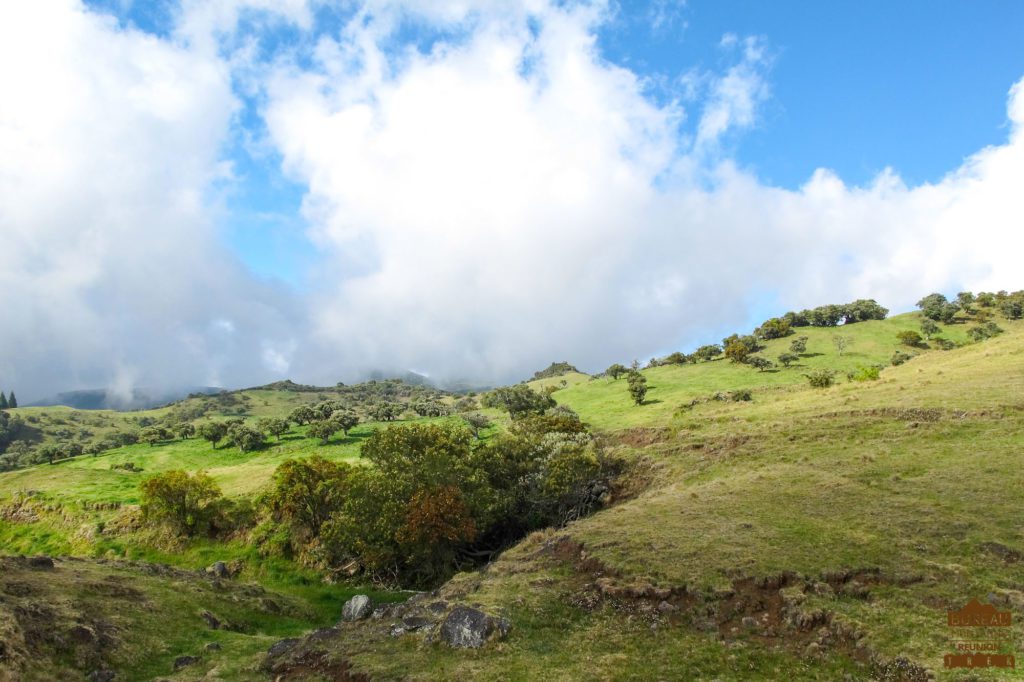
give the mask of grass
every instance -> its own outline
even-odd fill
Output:
[[[1006,334],[952,351],[918,350],[919,356],[899,367],[887,367],[900,330],[917,329],[921,318],[915,314],[828,330],[800,329],[809,338],[807,352],[795,367],[762,372],[723,361],[643,370],[650,387],[647,404],[632,406],[624,382],[573,374],[532,383],[558,387],[553,396],[576,411],[650,483],[643,491],[557,531],[536,534],[503,554],[482,572],[461,574],[441,589],[444,597],[508,615],[514,626],[507,640],[470,653],[424,643],[418,636],[389,637],[387,623],[345,629],[342,637],[323,646],[379,679],[672,679],[864,679],[870,671],[838,645],[807,655],[807,633],[772,637],[701,626],[702,608],[722,616],[724,590],[735,590],[744,578],[762,579],[786,573],[798,576],[805,609],[821,609],[858,634],[856,643],[884,661],[903,655],[945,679],[964,679],[943,669],[942,657],[948,650],[945,613],[974,597],[1016,610],[1015,639],[1023,637],[1024,580],[1014,552],[1024,553],[1019,511],[1024,501],[1024,471],[1019,464],[1024,432],[1024,323],[999,321]],[[249,496],[260,490],[283,459],[315,453],[355,462],[360,440],[380,425],[368,424],[322,448],[296,431],[252,455],[198,441],[132,446],[105,454],[0,475],[0,498],[28,489],[41,491],[40,504],[54,506],[34,524],[0,520],[0,546],[11,552],[119,556],[198,568],[221,558],[245,562],[244,580],[255,580],[300,605],[305,615],[276,625],[258,618],[252,635],[225,634],[224,650],[176,679],[251,679],[260,654],[273,637],[330,622],[355,586],[324,585],[317,575],[286,561],[265,559],[243,542],[193,542],[176,553],[93,532],[108,513],[85,507],[97,502],[134,502],[141,477],[171,468],[207,469],[230,496]],[[591,607],[581,601],[601,578],[619,586],[648,585],[675,589],[682,607],[679,618],[654,615],[640,601],[606,599]],[[192,623],[201,590],[170,594],[154,583],[152,600],[172,623]],[[171,651],[195,649],[206,632],[164,645],[152,669],[125,662],[138,675],[164,674]],[[562,536],[582,545],[599,574],[570,558],[552,555],[545,547]],[[870,576],[860,590],[809,588],[844,570]],[[246,410],[285,410],[293,397],[249,393]],[[802,375],[814,368],[837,369],[840,383],[828,389],[811,389]],[[876,381],[847,382],[845,373],[873,364],[886,365]],[[713,393],[750,388],[751,402],[704,400]],[[769,341],[763,355],[772,359],[789,347],[790,338]],[[949,325],[942,336],[962,342],[968,325]],[[130,461],[146,470],[141,475],[112,470],[111,465]],[[852,340],[841,357],[831,341],[834,333]],[[1013,672],[987,671],[985,679],[1011,678]],[[142,637],[129,647],[148,646]]]

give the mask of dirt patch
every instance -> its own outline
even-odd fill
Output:
[[[669,430],[665,428],[634,427],[607,435],[608,440],[614,444],[623,445],[636,448],[644,448],[655,444],[664,442],[669,439]]]
[[[293,658],[269,665],[264,668],[275,676],[275,680],[299,680],[312,678],[329,680],[333,682],[369,682],[371,678],[367,675],[353,671],[351,663],[345,659],[332,659],[326,651],[317,649],[303,652]]]

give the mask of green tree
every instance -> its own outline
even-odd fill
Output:
[[[786,318],[771,318],[763,323],[754,331],[754,335],[761,339],[770,339],[781,338],[793,333],[791,328],[791,324]]]
[[[806,351],[808,336],[801,336],[791,341],[790,348],[791,352],[797,355],[803,355]]]
[[[769,360],[761,356],[752,355],[747,358],[746,363],[762,372],[773,367],[775,365]]]
[[[282,463],[274,473],[272,489],[267,498],[268,506],[277,521],[288,523],[306,539],[318,534],[331,515],[341,510],[347,491],[347,483],[351,468],[345,464],[332,462],[317,455],[304,459],[289,459]]]
[[[58,444],[47,444],[40,447],[38,451],[39,456],[47,461],[51,466],[55,460],[61,459],[63,454],[63,450]]]
[[[305,425],[316,419],[316,414],[312,408],[307,405],[296,407],[289,415],[288,420],[299,425]]]
[[[779,362],[785,367],[789,367],[793,363],[798,361],[799,357],[792,353],[783,353],[778,356]]]
[[[484,406],[503,409],[509,413],[510,417],[514,420],[530,414],[540,414],[557,404],[549,395],[535,391],[525,384],[519,384],[514,386],[499,388],[485,394],[483,401]]]
[[[627,368],[623,365],[619,363],[615,363],[609,366],[605,372],[607,375],[611,376],[613,380],[617,380],[619,377],[627,372]]]
[[[701,345],[694,351],[693,355],[696,360],[705,361],[710,361],[719,356],[722,355],[723,351],[722,347],[716,344]]]
[[[628,391],[634,402],[638,406],[643,404],[648,390],[647,383],[647,379],[638,371],[631,371],[627,377],[628,385]]]
[[[475,438],[478,440],[480,439],[480,431],[490,426],[492,421],[485,415],[478,413],[470,413],[461,415]]]
[[[264,444],[264,434],[260,431],[248,425],[242,424],[229,429],[228,436],[233,444],[242,452],[250,452],[261,448]]]
[[[307,434],[313,437],[320,439],[320,445],[326,445],[334,434],[341,428],[337,421],[330,419],[312,422],[307,430]]]
[[[193,437],[196,433],[195,425],[189,422],[182,422],[175,427],[174,432],[180,439],[184,440]]]
[[[141,496],[141,508],[144,516],[153,521],[167,524],[178,533],[189,536],[205,531],[215,510],[213,503],[221,497],[221,491],[215,482],[204,472],[200,471],[193,475],[181,470],[171,470],[146,479],[140,486]]]
[[[847,348],[852,344],[853,338],[849,336],[839,335],[832,335],[832,342],[839,356],[842,356]]]
[[[924,341],[918,332],[910,330],[905,330],[896,334],[897,338],[901,344],[912,347],[920,347]]]
[[[217,446],[217,443],[223,439],[227,434],[228,429],[226,424],[222,422],[214,422],[210,421],[199,426],[198,432],[201,437],[211,443],[215,450]]]
[[[350,430],[356,426],[360,420],[358,415],[354,412],[350,410],[343,410],[343,411],[336,413],[332,418],[338,425],[346,436],[347,437]]]
[[[932,336],[941,332],[942,330],[935,321],[929,318],[924,318],[921,323],[920,328],[924,338],[930,340]]]
[[[18,406],[17,400],[14,391],[12,390],[9,397],[8,404],[9,408],[17,408]]]
[[[0,391],[0,410],[7,409],[9,408],[8,400],[3,392],[4,391]]]
[[[370,414],[373,419],[377,421],[384,421],[388,422],[393,421],[399,417],[403,409],[402,404],[391,402],[382,402],[373,406],[370,410]]]
[[[139,440],[143,442],[148,443],[151,447],[166,439],[168,434],[164,428],[153,426],[142,430],[139,435]]]
[[[269,435],[275,436],[279,442],[282,435],[288,431],[289,427],[288,421],[284,419],[271,417],[266,417],[258,420],[257,425],[257,429]]]

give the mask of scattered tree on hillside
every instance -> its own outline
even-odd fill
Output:
[[[195,425],[189,422],[182,422],[175,427],[174,432],[180,439],[184,440],[193,437],[196,433],[196,429]]]
[[[257,428],[261,431],[269,435],[273,435],[280,442],[281,436],[289,430],[289,422],[285,419],[269,417],[271,418],[261,418],[257,423]]]
[[[264,434],[260,431],[248,425],[242,424],[229,428],[228,435],[233,445],[239,448],[242,453],[254,451],[260,448],[264,445]]]
[[[139,435],[139,440],[148,444],[152,447],[160,442],[168,439],[170,435],[164,427],[151,426],[142,430]]]
[[[957,303],[962,310],[969,314],[972,312],[971,308],[975,301],[974,293],[968,292],[959,292],[957,295]]]
[[[226,424],[222,422],[206,422],[197,429],[200,436],[211,443],[215,450],[218,442],[226,436],[228,428]]]
[[[273,476],[273,486],[267,498],[268,505],[276,521],[288,523],[303,541],[316,535],[331,516],[342,509],[350,469],[347,465],[332,462],[316,455],[306,459],[287,460],[278,467]]]
[[[608,369],[604,372],[614,380],[617,380],[619,377],[627,372],[627,368],[623,365],[618,363],[615,363],[608,367]]]
[[[816,369],[804,375],[808,380],[809,384],[813,387],[818,388],[827,388],[834,384],[836,371],[828,369]]]
[[[755,329],[753,334],[758,338],[767,340],[784,337],[793,333],[790,321],[784,318],[771,318]]]
[[[63,453],[62,449],[59,445],[50,443],[52,444],[46,444],[40,447],[38,451],[40,457],[52,465],[54,461],[60,459]]]
[[[8,400],[8,404],[9,408],[13,409],[18,407],[17,399],[13,390],[10,392],[10,396]]]
[[[953,322],[959,309],[959,305],[948,301],[945,296],[939,293],[932,293],[918,301],[917,305],[921,310],[923,315],[928,318],[935,321],[940,321],[949,324]]]
[[[914,356],[899,350],[895,350],[891,358],[891,365],[896,366],[903,364],[911,359]]]
[[[192,475],[180,470],[173,470],[146,479],[140,486],[141,496],[141,508],[144,516],[148,519],[169,525],[177,532],[187,536],[193,536],[207,529],[215,509],[214,502],[221,497],[221,492],[215,481],[202,471]]]
[[[670,354],[663,359],[659,364],[666,365],[680,365],[690,362],[690,357],[683,353],[678,351],[677,351]]]
[[[402,404],[391,402],[384,402],[376,405],[371,408],[370,413],[373,419],[377,421],[393,421],[399,417],[403,409]]]
[[[895,334],[901,344],[911,347],[920,347],[924,341],[918,332],[911,330],[905,330]]]
[[[9,408],[8,400],[2,390],[0,390],[0,410],[7,409]]]
[[[320,445],[326,445],[331,437],[341,428],[337,421],[330,419],[313,422],[307,430],[308,435],[320,439]]]
[[[548,394],[535,391],[525,384],[519,384],[514,386],[498,388],[485,394],[483,398],[483,406],[502,409],[508,412],[513,420],[518,419],[530,414],[540,414],[557,404]]]
[[[852,344],[853,340],[851,336],[833,335],[832,340],[833,345],[836,349],[839,356],[842,356],[847,348]]]
[[[303,405],[294,409],[289,415],[288,420],[299,425],[305,425],[316,419],[316,414],[311,407],[307,405]]]
[[[792,353],[783,353],[778,356],[779,362],[785,367],[789,367],[793,363],[798,361],[799,357]]]
[[[358,415],[354,412],[350,410],[342,410],[342,411],[335,413],[332,418],[338,425],[347,438],[349,431],[357,425],[360,420]]]
[[[638,371],[635,370],[630,372],[627,378],[628,384],[628,390],[635,404],[639,406],[643,404],[648,390],[646,378]]]
[[[485,415],[478,413],[469,413],[462,416],[467,425],[475,438],[478,440],[480,439],[480,431],[485,428],[491,425],[490,419]]]
[[[1001,313],[1008,319],[1013,320],[1021,319],[1024,315],[1024,297],[1007,298],[1000,306]]]
[[[797,355],[803,355],[806,351],[808,336],[801,336],[791,341],[790,348],[791,352]]]
[[[723,351],[722,347],[716,344],[710,344],[706,345],[702,345],[694,351],[693,356],[696,360],[705,361],[710,361],[719,356],[722,355]]]
[[[747,357],[746,363],[762,372],[773,367],[775,365],[769,360],[761,356],[752,355]]]
[[[935,321],[929,318],[924,318],[921,323],[920,328],[924,338],[930,340],[932,336],[941,332],[942,330]]]

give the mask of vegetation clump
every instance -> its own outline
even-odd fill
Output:
[[[836,371],[828,369],[816,369],[805,375],[810,385],[815,388],[826,388],[832,386],[835,381]]]

